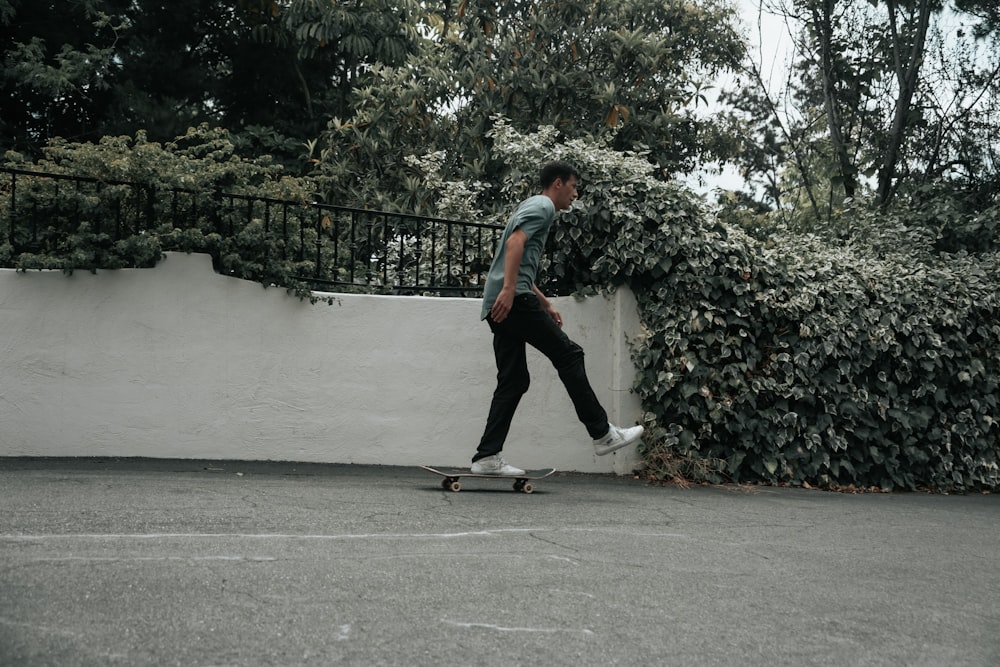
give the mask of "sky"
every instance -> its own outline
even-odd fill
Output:
[[[780,90],[792,56],[791,36],[783,18],[767,10],[768,0],[735,0],[731,0],[740,10],[743,31],[748,41],[753,57],[773,92]],[[710,170],[704,170],[688,175],[685,181],[694,191],[711,197],[715,189],[736,190],[746,187],[744,182],[735,169],[729,168],[720,173],[714,173]],[[732,78],[726,78],[715,83],[717,91],[732,85]],[[703,108],[702,113],[709,115],[714,111],[711,103],[708,108]]]
[[[739,7],[744,26],[745,33],[750,42],[754,58],[766,78],[779,82],[784,78],[791,55],[791,38],[784,18],[775,14],[767,9],[767,5],[774,4],[766,1],[762,4],[761,0],[732,0]]]

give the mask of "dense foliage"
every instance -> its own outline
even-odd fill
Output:
[[[676,186],[656,179],[643,156],[600,150],[584,142],[559,143],[552,128],[523,136],[502,124],[496,142],[519,174],[546,155],[560,155],[582,166],[585,202],[558,221],[556,267],[583,285],[629,284],[637,294],[646,331],[634,347],[639,373],[636,385],[652,427],[644,455],[656,475],[682,474],[710,480],[843,487],[961,490],[996,488],[1000,483],[1000,426],[994,421],[1000,401],[1000,303],[998,253],[948,255],[935,251],[935,236],[888,214],[850,212],[856,234],[853,238],[825,238],[788,232],[763,245],[737,228],[705,214],[693,196]]]
[[[616,149],[646,147],[667,174],[692,167],[705,156],[720,157],[711,121],[693,112],[710,78],[735,66],[740,49],[733,8],[721,0],[637,0],[541,2],[516,0],[418,2],[414,0],[319,2],[312,0],[186,0],[166,4],[149,0],[81,0],[58,10],[53,3],[0,0],[0,149],[14,149],[34,159],[51,138],[97,142],[104,136],[133,136],[141,130],[153,141],[166,142],[203,123],[229,130],[241,155],[271,154],[295,175],[317,170],[327,182],[326,202],[430,214],[438,210],[403,159],[410,153],[449,149],[447,170],[453,180],[493,182],[502,166],[493,159],[487,135],[492,115],[501,114],[522,130],[552,123],[569,138],[614,132]]]
[[[332,116],[348,113],[352,88],[363,83],[366,69],[374,63],[398,65],[417,49],[420,4],[412,0],[318,3],[311,0],[178,0],[168,3],[151,0],[82,0],[68,3],[0,0],[0,149],[12,148],[36,158],[50,138],[96,142],[103,136],[133,135],[142,130],[153,141],[168,141],[203,123],[231,131],[242,153],[269,152],[296,166],[306,141],[317,136]]]
[[[718,157],[712,119],[700,119],[695,109],[705,84],[718,72],[735,67],[739,46],[732,7],[721,1],[650,0],[601,2],[574,0],[556,3],[468,0],[440,5],[427,16],[427,43],[403,64],[373,67],[354,91],[352,114],[336,116],[311,148],[316,170],[329,180],[332,197],[376,207],[442,214],[438,199],[405,157],[412,153],[447,151],[443,168],[452,181],[484,182],[486,209],[501,210],[505,205],[494,185],[507,167],[494,156],[489,134],[494,116],[503,116],[516,128],[526,132],[542,125],[556,126],[564,139],[607,136],[614,150],[644,149],[665,175],[689,169],[707,156]]]
[[[265,156],[251,161],[239,156],[231,134],[202,126],[166,143],[152,142],[142,132],[134,137],[105,137],[97,143],[77,143],[55,140],[43,150],[44,158],[27,164],[19,154],[9,152],[3,166],[50,174],[59,174],[91,180],[62,185],[49,179],[21,176],[16,194],[19,210],[42,211],[29,223],[11,225],[0,242],[0,265],[22,269],[57,269],[65,271],[155,266],[165,251],[204,252],[213,255],[216,269],[224,274],[290,289],[301,296],[314,298],[299,277],[315,268],[301,249],[313,250],[317,237],[315,225],[292,219],[286,222],[297,227],[288,234],[266,233],[265,222],[259,213],[248,220],[244,214],[226,211],[234,205],[220,194],[242,194],[295,202],[312,202],[314,184],[308,179],[284,176],[282,167]],[[8,219],[13,192],[7,187],[0,189],[0,204]],[[226,223],[239,217],[238,226]]]

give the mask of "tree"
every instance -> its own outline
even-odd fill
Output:
[[[609,136],[616,151],[645,149],[663,177],[687,170],[712,150],[710,122],[699,120],[693,111],[704,81],[734,64],[739,42],[733,27],[733,7],[716,0],[695,5],[677,0],[617,0],[602,2],[576,0],[554,3],[520,0],[485,2],[467,0],[428,5],[428,38],[421,51],[399,67],[374,66],[364,84],[355,87],[352,115],[335,119],[316,146],[320,170],[340,184],[342,195],[378,201],[388,192],[403,190],[401,201],[406,207],[434,207],[429,193],[420,187],[420,176],[401,160],[408,153],[448,150],[447,172],[457,180],[496,182],[500,168],[492,158],[489,136],[493,117],[506,117],[513,126],[527,131],[548,124],[557,127],[564,138]],[[366,174],[377,178],[364,183],[365,193],[358,191]]]
[[[361,84],[375,64],[399,66],[416,51],[421,40],[419,28],[423,11],[421,4],[413,0],[355,0],[322,3],[311,0],[256,0],[265,7],[264,17],[254,32],[257,42],[285,52],[286,75],[290,85],[296,87],[295,104],[305,110],[309,119],[321,119],[323,126],[331,115],[343,116],[350,112],[351,89]],[[246,99],[235,108],[244,109],[253,107],[252,100]],[[315,136],[321,126],[312,131],[299,136]],[[249,60],[245,57],[234,61],[240,63]]]
[[[700,124],[692,112],[704,82],[736,64],[731,55],[738,51],[739,39],[733,28],[733,7],[714,0],[696,6],[680,1],[643,0],[604,2],[577,0],[551,4],[516,1],[495,3],[462,2],[452,34],[441,36],[449,58],[457,65],[465,63],[461,97],[468,115],[500,112],[523,130],[549,123],[563,130],[568,137],[615,132],[614,148],[627,151],[648,145],[652,159],[669,174],[687,169],[706,152]]]
[[[796,75],[778,100],[764,91],[760,70],[751,65],[747,69],[757,93],[731,94],[727,99],[743,110],[743,121],[760,138],[764,125],[754,114],[769,108],[771,121],[782,130],[763,142],[782,163],[780,169],[817,204],[813,211],[826,218],[845,199],[870,194],[881,208],[891,204],[902,194],[905,201],[941,178],[962,189],[997,171],[992,141],[980,142],[978,150],[966,137],[986,138],[982,130],[988,126],[995,133],[1000,124],[993,100],[1000,71],[1000,52],[996,49],[997,25],[992,3],[973,0],[957,3],[958,9],[969,13],[953,15],[939,2],[932,0],[891,0],[836,2],[829,0],[796,0],[776,6],[791,24],[798,25]],[[946,32],[948,22],[975,20],[974,27]],[[748,174],[763,175],[760,165],[743,159],[743,167]],[[955,172],[955,166],[975,163],[982,169],[975,175],[963,166],[961,174]],[[830,195],[821,209],[818,193],[825,189]],[[773,188],[768,193],[774,203],[779,203]],[[824,159],[810,163],[817,155],[825,155]],[[769,173],[768,182],[779,180]]]
[[[36,155],[50,136],[95,141],[105,135],[130,135],[142,129],[152,140],[167,141],[204,122],[241,132],[252,142],[270,133],[272,147],[285,151],[283,159],[290,160],[302,149],[282,145],[283,137],[297,137],[299,143],[318,134],[331,116],[347,111],[351,92],[374,63],[401,64],[419,39],[413,17],[420,5],[412,0],[322,3],[305,0],[178,0],[169,4],[153,0],[87,0],[71,3],[0,0],[0,40],[3,56],[0,74],[2,146]]]
[[[901,159],[901,153],[909,128],[913,101],[920,78],[920,67],[924,60],[926,39],[932,8],[932,0],[918,0],[911,2],[909,8],[903,7],[906,12],[902,28],[898,25],[901,7],[899,0],[886,0],[891,40],[889,47],[892,57],[892,70],[896,78],[897,93],[892,123],[887,135],[884,153],[878,172],[877,202],[883,206],[889,203],[896,191],[898,164]]]
[[[85,0],[73,3],[33,2],[26,0],[0,0],[0,41],[2,52],[0,85],[0,147],[22,150],[36,155],[49,137],[94,138],[94,129],[99,127],[114,100],[107,80],[115,66],[113,56],[120,26],[108,15],[113,3],[103,0]]]
[[[1000,6],[993,0],[955,0],[955,6],[958,11],[963,12],[972,18],[976,19],[978,23],[975,27],[975,31],[978,37],[983,37],[1000,30]]]

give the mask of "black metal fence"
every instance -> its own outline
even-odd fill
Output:
[[[8,247],[0,256],[0,262],[9,267],[23,265],[25,258],[58,257],[75,253],[88,256],[79,263],[99,262],[95,257],[116,257],[118,264],[80,268],[110,268],[151,265],[139,251],[131,261],[128,248],[140,248],[150,240],[158,250],[197,250],[211,253],[218,271],[266,280],[269,274],[293,277],[314,289],[410,294],[440,294],[470,296],[479,295],[503,226],[329,205],[312,201],[293,201],[244,193],[212,192],[176,188],[159,189],[143,184],[0,167],[0,230],[4,230]],[[253,267],[264,267],[256,276]]]

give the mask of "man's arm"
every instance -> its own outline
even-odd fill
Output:
[[[503,321],[510,312],[515,294],[518,275],[523,255],[524,247],[527,240],[527,234],[520,227],[512,232],[505,243],[504,284],[490,312],[492,320],[498,323]]]
[[[514,231],[505,243],[504,284],[490,312],[491,319],[496,323],[500,323],[509,315],[515,295],[518,274],[523,256],[524,246],[527,240],[527,234],[520,228]],[[560,328],[563,324],[561,314],[555,309],[545,295],[538,289],[536,285],[532,284],[532,289],[539,300],[541,306],[552,318]]]
[[[558,310],[556,310],[552,304],[536,285],[532,283],[532,289],[538,299],[543,310],[545,310],[552,318],[559,327],[563,327],[563,322],[562,317]]]

